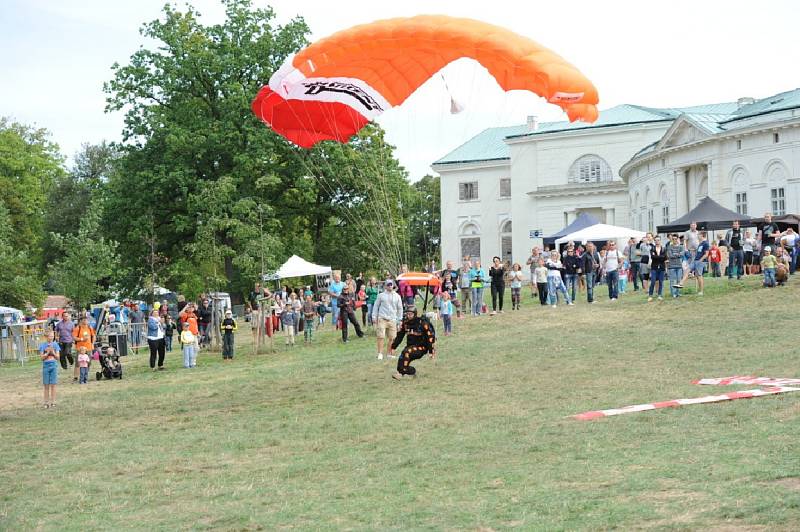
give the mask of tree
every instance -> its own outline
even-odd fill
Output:
[[[93,202],[82,217],[76,234],[63,234],[53,235],[60,248],[60,258],[53,267],[53,277],[57,287],[79,309],[110,296],[114,277],[120,266],[116,242],[100,235],[100,224],[102,216],[102,207]]]
[[[427,175],[413,184],[414,198],[409,219],[412,254],[415,264],[426,264],[435,259],[439,259],[441,234],[440,187],[440,177]]]
[[[190,6],[183,13],[168,5],[164,8],[163,19],[144,24],[141,34],[160,43],[156,50],[142,48],[133,54],[127,66],[114,65],[114,78],[105,85],[108,110],[126,110],[125,144],[119,170],[109,184],[109,200],[106,223],[120,237],[120,249],[134,266],[124,282],[129,289],[141,284],[147,272],[149,220],[153,220],[159,253],[169,258],[172,264],[200,266],[199,262],[209,257],[196,245],[199,229],[213,228],[213,234],[204,236],[203,240],[213,244],[224,278],[234,286],[243,284],[241,266],[252,263],[252,234],[248,229],[253,220],[253,197],[261,207],[271,207],[271,186],[280,181],[278,174],[285,171],[285,151],[293,148],[272,133],[251,114],[249,103],[260,87],[287,56],[305,44],[308,28],[301,18],[282,26],[274,26],[272,9],[253,9],[248,0],[225,0],[226,22],[208,27],[199,23],[199,14]],[[169,271],[178,277],[185,272]]]
[[[114,162],[118,155],[113,146],[104,141],[97,145],[83,144],[80,151],[76,154],[74,164],[70,171],[62,174],[55,178],[47,198],[46,207],[47,215],[44,224],[43,261],[45,265],[54,263],[58,258],[58,246],[52,239],[53,234],[73,234],[77,233],[81,219],[93,201],[101,197],[114,168]]]
[[[7,222],[11,230],[8,236],[8,241],[12,248],[24,252],[37,268],[42,268],[41,249],[45,215],[45,202],[54,180],[63,175],[63,159],[58,150],[58,146],[49,140],[49,132],[10,121],[6,118],[0,118],[0,201],[5,208],[7,215]],[[47,212],[49,216],[57,213]]]
[[[34,307],[39,307],[44,299],[41,282],[38,276],[38,270],[34,267],[30,258],[23,249],[16,248],[11,244],[13,231],[9,213],[3,202],[0,202],[0,300],[4,304],[24,310],[29,306]]]

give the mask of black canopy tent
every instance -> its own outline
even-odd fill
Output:
[[[742,226],[754,226],[753,221],[749,216],[740,214],[723,207],[710,198],[706,197],[700,201],[696,207],[683,216],[668,224],[657,226],[657,232],[662,234],[666,233],[681,232],[688,230],[691,222],[696,222],[698,229],[707,230],[716,230],[729,229],[734,220],[739,220]]]
[[[600,223],[598,219],[591,215],[586,213],[582,213],[577,216],[575,220],[559,231],[550,236],[544,237],[543,242],[544,244],[552,247],[557,239],[583,229]]]

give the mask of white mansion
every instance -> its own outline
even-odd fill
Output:
[[[685,214],[707,195],[729,209],[754,216],[800,212],[800,88],[763,99],[742,98],[737,102],[681,108],[652,108],[625,104],[601,112],[595,124],[557,122],[537,124],[532,116],[525,125],[487,129],[431,165],[441,176],[442,259],[459,261],[463,255],[479,256],[486,265],[495,254],[512,261],[525,261],[532,246],[543,242],[534,232],[548,236],[573,221],[579,213],[590,213],[604,222],[648,231]]]

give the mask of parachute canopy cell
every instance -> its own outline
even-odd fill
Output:
[[[383,20],[343,30],[316,42],[287,59],[253,101],[251,110],[275,131],[301,147],[309,148],[323,140],[346,142],[367,123],[389,108],[403,103],[418,87],[452,61],[466,57],[478,61],[496,80],[502,89],[531,91],[564,109],[571,121],[594,122],[598,116],[598,96],[596,88],[580,71],[550,50],[527,38],[500,27],[474,20],[437,15],[423,15],[414,17]]]

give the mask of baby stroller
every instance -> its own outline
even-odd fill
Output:
[[[107,379],[122,379],[122,375],[123,369],[121,364],[119,355],[113,347],[109,346],[101,346],[100,348],[98,360],[101,368],[101,371],[96,372],[96,380],[100,380],[104,377]]]

